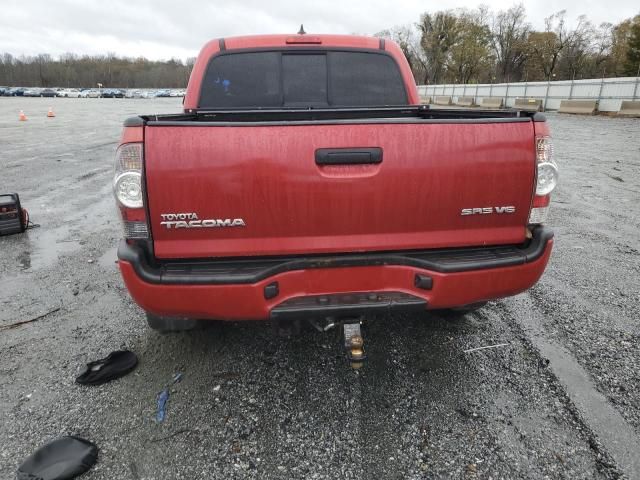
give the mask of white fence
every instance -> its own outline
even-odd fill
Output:
[[[578,100],[599,100],[599,111],[605,111],[618,112],[623,100],[640,100],[640,77],[621,77],[617,78],[554,81],[550,82],[526,82],[491,84],[461,84],[421,85],[417,87],[422,97],[451,96],[454,102],[460,97],[475,97],[476,104],[481,104],[482,98],[487,97],[502,98],[506,106],[513,106],[516,98],[535,98],[543,100],[544,108],[550,110],[558,110],[561,100],[571,99]]]

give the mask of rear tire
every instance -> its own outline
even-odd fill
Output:
[[[150,328],[160,333],[168,333],[172,332],[193,330],[198,324],[198,320],[194,319],[179,318],[158,316],[150,313],[146,313],[147,321]]]

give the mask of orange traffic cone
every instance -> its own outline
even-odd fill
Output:
[[[27,119],[27,118],[24,112],[21,110],[19,114],[19,121],[26,121]]]
[[[53,111],[52,107],[49,107],[49,109],[47,115],[48,118],[52,118],[55,117],[55,113]]]

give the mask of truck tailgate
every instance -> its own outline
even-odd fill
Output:
[[[534,186],[535,164],[533,122],[525,118],[494,122],[321,124],[285,125],[147,125],[144,130],[146,186],[155,256],[161,258],[195,258],[397,250],[518,243],[523,242]],[[361,157],[364,148],[377,149],[369,159]],[[465,216],[462,209],[484,209]],[[166,224],[167,218],[186,221]],[[330,149],[325,156],[318,149]]]

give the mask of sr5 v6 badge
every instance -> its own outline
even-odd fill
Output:
[[[209,219],[199,219],[196,213],[172,213],[168,214],[160,214],[163,220],[159,223],[167,229],[194,228],[207,228],[230,227],[245,227],[246,225],[242,218],[238,218],[232,219],[228,218],[224,219],[219,218]]]
[[[481,214],[479,215],[492,214],[510,214],[515,213],[516,209],[515,206],[498,206],[494,207],[487,207],[465,208],[460,211],[462,216]]]

